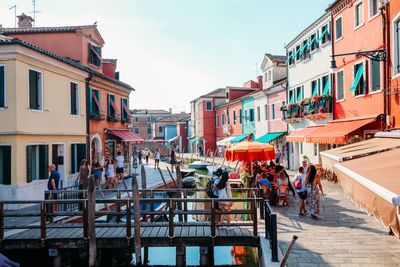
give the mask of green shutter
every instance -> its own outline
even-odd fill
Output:
[[[86,159],[86,144],[78,144],[76,145],[77,149],[77,166],[80,166],[81,161],[84,159]]]
[[[33,179],[32,174],[32,166],[33,150],[33,146],[29,145],[27,147],[27,183],[32,182]]]
[[[39,145],[39,179],[48,179],[48,168],[49,164],[48,151],[48,145]]]
[[[125,120],[125,115],[124,104],[124,100],[121,96],[121,120]]]
[[[111,112],[110,107],[111,109],[110,100],[110,94],[107,94],[107,107],[108,105],[107,114],[109,116],[111,116],[111,113],[110,110]]]
[[[75,144],[71,144],[71,168],[70,173],[72,174],[76,173],[76,163],[75,152],[76,146]]]
[[[93,101],[93,90],[94,89],[90,88],[90,115],[94,114],[93,113],[93,103],[92,105]]]
[[[5,77],[5,73],[4,69],[5,69],[2,65],[0,68],[0,107],[5,107],[5,83],[4,85]]]
[[[1,182],[0,180],[0,184],[9,185],[11,184],[11,146],[1,146],[0,149],[2,149],[3,157],[3,178]]]
[[[76,84],[72,83],[70,83],[70,87],[71,95],[70,93],[71,99],[71,114],[76,115],[77,113],[77,108],[76,101],[77,97],[76,90]]]
[[[38,109],[38,87],[37,89],[38,81],[37,72],[32,70],[29,70],[29,108],[32,109]]]

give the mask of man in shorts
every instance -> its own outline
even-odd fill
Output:
[[[94,157],[93,160],[92,168],[92,172],[94,176],[96,186],[99,188],[101,184],[102,174],[102,167],[98,161],[96,157]]]
[[[48,168],[49,172],[50,172],[50,176],[48,180],[48,190],[50,191],[51,199],[57,199],[58,194],[56,193],[52,193],[51,191],[55,190],[59,190],[59,185],[60,175],[56,168],[54,164],[50,164]],[[54,204],[53,207],[53,211],[57,211],[58,209],[58,204]]]
[[[155,162],[154,169],[159,168],[160,158],[160,149],[157,149],[154,155]]]
[[[116,164],[116,175],[118,180],[121,181],[123,179],[124,167],[124,157],[123,157],[121,152],[120,151],[117,153],[117,157],[115,158]]]

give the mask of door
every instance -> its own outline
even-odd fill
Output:
[[[60,176],[59,188],[67,187],[68,183],[65,171],[65,145],[63,144],[52,144],[52,162],[56,167],[57,171],[59,172]]]
[[[295,170],[295,166],[294,162],[295,158],[294,149],[294,143],[292,142],[287,143],[289,144],[289,169],[291,170]]]

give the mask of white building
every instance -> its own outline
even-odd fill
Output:
[[[332,119],[332,98],[328,98],[332,95],[332,81],[330,73],[330,65],[332,50],[331,31],[331,18],[329,13],[326,13],[318,19],[285,46],[288,57],[288,70],[287,111],[282,111],[285,115],[285,119],[289,124],[289,135],[288,139],[289,143],[289,165],[290,169],[295,170],[299,167],[303,157],[307,157],[315,164],[320,164],[319,152],[327,149],[328,145],[322,145],[310,143],[305,143],[305,132],[313,130],[311,129],[299,131],[311,126],[324,125]],[[293,136],[296,136],[296,142],[291,141]],[[311,104],[302,106],[301,102]],[[303,142],[299,142],[301,138]]]

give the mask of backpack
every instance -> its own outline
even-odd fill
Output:
[[[301,178],[297,178],[294,183],[296,189],[302,189],[302,183]]]
[[[214,178],[211,178],[208,182],[206,188],[206,193],[208,197],[212,198],[216,198],[215,194],[213,192]]]

